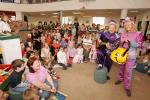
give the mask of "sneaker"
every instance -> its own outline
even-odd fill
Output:
[[[40,93],[42,93],[44,91],[40,89],[39,92]]]
[[[72,65],[70,64],[68,64],[67,67],[72,67]]]
[[[46,99],[42,97],[40,100],[44,100]]]
[[[62,69],[65,70],[67,70],[67,67],[64,66]]]
[[[89,61],[84,61],[84,63],[87,63]]]
[[[128,97],[131,97],[131,90],[126,90],[126,93]]]
[[[111,77],[107,76],[107,80],[110,80],[110,78]]]
[[[118,80],[115,82],[115,85],[118,85],[122,83],[122,81]]]

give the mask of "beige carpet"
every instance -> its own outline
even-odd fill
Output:
[[[67,100],[150,100],[150,76],[136,72],[135,70],[133,74],[132,89],[132,95],[131,97],[127,97],[122,85],[122,84],[118,86],[114,85],[114,83],[117,79],[117,70],[118,70],[117,66],[113,66],[110,74],[111,80],[107,81],[107,83],[105,84],[98,84],[93,80],[93,76],[95,68],[95,65],[91,63],[86,63],[88,64],[74,64],[73,67],[66,70],[57,69],[58,73],[62,76],[61,77],[59,81],[59,90],[67,94],[68,95]]]

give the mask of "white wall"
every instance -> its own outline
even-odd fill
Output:
[[[83,2],[79,2],[79,0],[72,0],[70,1],[55,2],[51,3],[33,4],[24,4],[2,3],[1,1],[0,5],[0,9],[6,11],[16,11],[31,12],[48,11],[52,11],[69,10],[79,10],[84,7],[87,9],[124,9],[128,8],[129,9],[146,8],[150,8],[150,0],[97,0],[93,2],[89,2],[87,3]]]
[[[141,27],[142,25],[142,30],[140,31],[144,32],[145,31],[146,23],[144,22],[149,21],[150,21],[150,11],[149,11],[147,12],[146,12],[142,14],[137,16],[137,20],[136,23],[137,25],[138,21],[142,21]],[[147,31],[147,34],[150,33],[150,24],[149,27]]]
[[[150,21],[150,11],[149,11],[147,12],[146,12],[142,14],[137,16],[137,21]]]
[[[49,22],[51,19],[51,21],[55,21],[58,19],[56,18],[44,16],[28,16],[28,24],[31,25],[29,24],[33,24],[37,25],[39,21],[44,21],[42,22],[46,21]],[[87,16],[85,17],[78,17],[78,20],[80,24],[86,24],[91,25],[93,23],[92,16],[88,16],[90,17]],[[116,21],[117,22],[117,26],[119,26],[119,21],[120,17],[118,16],[114,16],[112,17],[104,17],[106,18],[105,21],[105,25],[108,25],[109,21],[112,20]],[[102,17],[104,16],[100,16],[98,17]]]
[[[91,25],[93,22],[92,17],[79,17],[78,20],[80,24]],[[88,23],[87,24],[87,22],[88,22]]]

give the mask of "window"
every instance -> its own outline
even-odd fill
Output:
[[[63,25],[64,24],[68,24],[68,17],[63,17],[62,20]]]
[[[72,24],[73,23],[73,19],[70,15],[69,17],[63,17],[62,19],[62,23],[65,24]]]
[[[105,19],[105,17],[93,17],[93,23],[97,24],[104,25]]]

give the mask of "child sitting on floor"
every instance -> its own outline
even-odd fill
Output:
[[[58,54],[57,52],[57,61],[59,65],[63,67],[64,70],[66,70],[68,66],[67,61],[67,57],[66,53],[65,53],[63,48],[61,47],[59,50]]]
[[[147,52],[140,57],[138,61],[136,66],[136,70],[143,73],[146,73],[150,75],[150,54],[149,49]]]
[[[17,92],[24,92],[31,86],[25,82],[21,81],[23,80],[22,76],[23,78],[23,74],[25,70],[25,68],[24,61],[20,59],[15,59],[17,60],[14,60],[11,64],[13,68],[13,72],[12,73],[9,77],[10,83],[9,85],[11,89]]]
[[[97,55],[96,45],[96,41],[94,42],[93,43],[89,54],[89,58],[91,62],[95,62]]]
[[[83,48],[81,44],[79,44],[77,49],[77,53],[73,59],[73,63],[83,63]]]
[[[41,57],[44,62],[45,67],[48,67],[46,68],[50,67],[52,60],[54,60],[52,56],[51,57],[50,49],[48,45],[48,43],[44,43],[44,46],[41,50]]]

